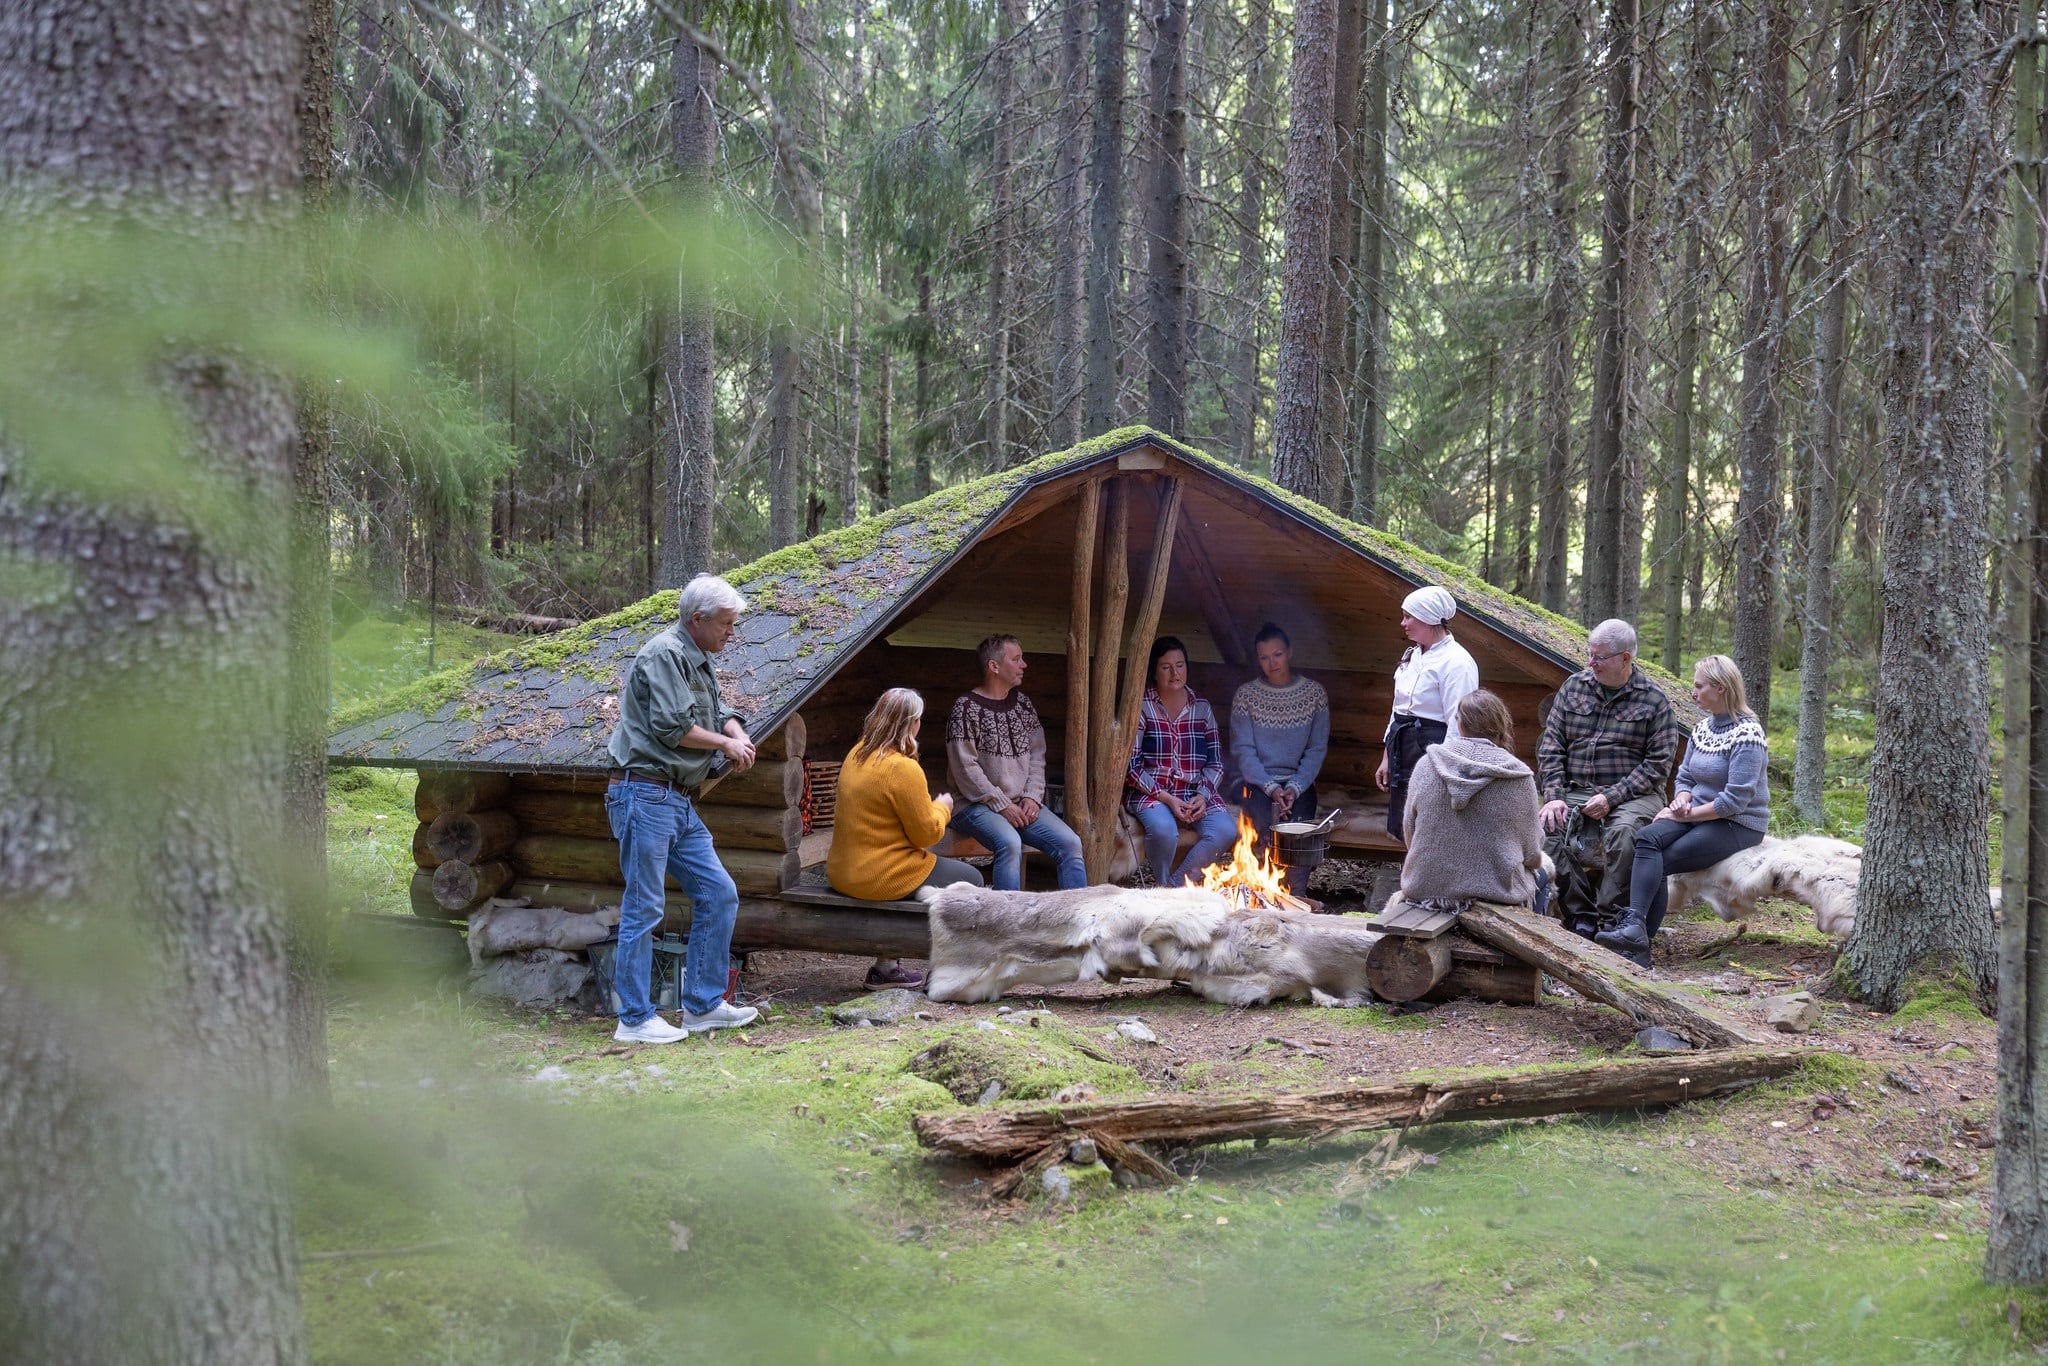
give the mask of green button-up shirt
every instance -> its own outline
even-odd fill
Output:
[[[616,767],[666,775],[680,787],[693,791],[705,780],[719,750],[683,748],[680,742],[694,725],[721,734],[726,721],[741,714],[724,704],[709,656],[679,624],[650,639],[636,654],[620,692],[618,721],[607,747]]]

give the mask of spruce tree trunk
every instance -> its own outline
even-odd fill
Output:
[[[988,334],[989,360],[984,400],[986,468],[993,472],[1008,464],[1011,367],[1011,299],[1012,167],[1015,132],[1015,40],[1021,27],[1020,0],[1000,0],[995,49],[993,56],[995,119],[992,135],[990,227],[988,245]]]
[[[929,496],[933,490],[933,475],[930,451],[933,438],[930,428],[931,385],[930,344],[936,334],[932,300],[933,283],[930,269],[919,272],[917,287],[918,291],[919,343],[915,353],[912,491],[913,501]]]
[[[1983,572],[1986,547],[1986,469],[1990,454],[1990,384],[1983,337],[1987,324],[1988,224],[1996,205],[1976,186],[1976,168],[1996,163],[1990,62],[1995,46],[1969,6],[1957,13],[1940,0],[1906,0],[1893,11],[1889,120],[1883,146],[1886,197],[1874,244],[1890,282],[1884,320],[1883,617],[1866,837],[1855,924],[1841,964],[1858,991],[1881,1009],[1898,1009],[1917,974],[1955,972],[1986,1002],[1996,990],[1997,954],[1988,896],[1989,702],[1987,609]]]
[[[1683,223],[1681,268],[1677,288],[1674,358],[1675,377],[1671,442],[1664,482],[1659,501],[1658,568],[1662,578],[1665,666],[1673,675],[1684,676],[1684,623],[1682,598],[1689,556],[1691,460],[1698,362],[1702,251],[1701,217],[1706,208],[1701,183],[1706,162],[1704,145],[1713,96],[1712,33],[1707,15],[1696,10],[1688,66],[1689,98],[1683,134],[1681,188],[1675,199]]]
[[[1238,141],[1239,189],[1236,213],[1237,260],[1234,287],[1237,334],[1234,346],[1230,449],[1238,467],[1250,469],[1255,459],[1259,411],[1260,329],[1265,314],[1268,271],[1263,234],[1265,190],[1263,155],[1273,104],[1272,81],[1273,64],[1269,56],[1270,6],[1267,0],[1250,0],[1248,31],[1251,65],[1245,75],[1246,103]]]
[[[660,587],[680,587],[693,577],[710,570],[715,528],[714,380],[715,372],[713,301],[708,272],[700,263],[687,262],[678,289],[676,315],[664,332],[664,477],[663,522],[657,580]],[[717,149],[716,64],[711,56],[678,34],[671,55],[670,149],[681,199],[708,218],[716,202],[715,163]]]
[[[1126,0],[1095,0],[1094,65],[1094,103],[1089,176],[1090,228],[1086,294],[1087,300],[1083,426],[1089,436],[1116,427],[1118,414],[1117,313],[1121,271],[1122,115],[1125,80]]]
[[[1349,463],[1350,517],[1367,525],[1378,521],[1378,477],[1384,413],[1385,334],[1387,312],[1385,262],[1389,205],[1388,118],[1392,79],[1391,0],[1366,0],[1362,61],[1366,71],[1365,111],[1359,146],[1361,168],[1356,180],[1361,198],[1355,278],[1352,407]]]
[[[2005,619],[2004,913],[2001,937],[1998,1032],[1999,1080],[1996,1154],[1984,1277],[1995,1283],[2039,1284],[2048,1280],[2048,713],[2048,483],[2041,456],[2041,400],[2044,370],[2038,334],[2037,295],[2043,239],[2040,211],[2039,125],[2042,97],[2039,47],[2021,46],[2015,54],[2014,111],[2012,355],[2016,377],[2008,407],[2006,486],[2010,533],[2005,548]],[[2040,33],[2030,13],[2020,16],[2022,42]]]
[[[769,489],[768,548],[781,548],[799,539],[799,516],[807,510],[805,452],[799,439],[805,343],[798,316],[804,291],[810,288],[805,266],[812,252],[821,217],[818,188],[799,150],[807,133],[798,111],[812,107],[812,72],[806,55],[816,23],[809,0],[791,0],[790,17],[793,41],[784,65],[785,96],[781,113],[790,133],[786,143],[778,137],[774,155],[775,205],[785,231],[775,304],[776,315],[769,332],[771,382],[767,460]]]
[[[860,233],[860,214],[855,210],[847,213],[846,276],[848,282],[850,313],[847,345],[849,373],[849,435],[835,447],[841,526],[851,526],[859,520],[859,468],[864,418],[864,361],[863,300],[866,264]],[[865,51],[866,9],[857,6],[854,15],[854,40],[852,86],[850,101],[857,127],[866,125]]]
[[[1363,170],[1360,126],[1366,92],[1360,78],[1365,6],[1374,0],[1336,0],[1336,29],[1332,81],[1333,90],[1328,291],[1322,363],[1321,409],[1317,423],[1321,441],[1322,499],[1332,509],[1347,513],[1354,499],[1348,426],[1356,348],[1353,321],[1357,298],[1356,255],[1358,250],[1359,178]]]
[[[1273,480],[1288,490],[1317,500],[1323,496],[1319,415],[1328,288],[1335,22],[1334,0],[1301,0],[1296,4],[1285,193],[1282,301],[1274,428]]]
[[[1637,123],[1637,58],[1638,0],[1610,0],[1605,38],[1610,74],[1603,156],[1602,254],[1593,317],[1595,352],[1580,619],[1589,627],[1620,612],[1623,517],[1623,435],[1628,422],[1628,306],[1631,288]]]
[[[1185,437],[1187,421],[1188,345],[1191,335],[1187,324],[1188,296],[1186,133],[1187,0],[1157,0],[1154,12],[1154,41],[1148,64],[1146,100],[1152,155],[1146,222],[1147,236],[1148,359],[1147,422],[1158,430]]]
[[[878,513],[891,507],[892,425],[893,421],[894,379],[893,351],[885,345],[878,356],[878,389],[875,457],[871,486],[872,510]]]
[[[1846,8],[1840,21],[1834,91],[1835,120],[1828,215],[1831,280],[1821,309],[1816,390],[1811,419],[1806,576],[1802,630],[1799,713],[1794,773],[1793,806],[1800,818],[1815,827],[1824,823],[1825,760],[1833,625],[1833,575],[1836,545],[1836,492],[1841,461],[1840,409],[1843,384],[1852,218],[1857,187],[1850,153],[1856,142],[1855,104],[1861,57],[1861,8]]]
[[[1058,450],[1072,446],[1081,439],[1084,308],[1083,286],[1087,257],[1083,219],[1086,184],[1082,159],[1082,130],[1087,110],[1086,23],[1089,0],[1060,0],[1059,104],[1056,122],[1054,241],[1052,268],[1052,390],[1047,433],[1049,444]]]
[[[1545,43],[1545,66],[1553,75],[1555,95],[1548,130],[1546,217],[1547,280],[1543,327],[1544,365],[1541,435],[1544,455],[1540,495],[1538,576],[1540,605],[1563,614],[1568,602],[1569,496],[1571,429],[1575,369],[1574,322],[1582,270],[1577,220],[1577,190],[1573,177],[1573,154],[1582,76],[1583,41],[1578,0],[1561,0]]]
[[[308,386],[299,394],[297,451],[294,469],[288,618],[290,675],[286,720],[288,754],[285,806],[291,882],[289,1036],[292,1081],[299,1097],[323,1100],[328,1096],[326,1008],[329,901],[326,841],[326,755],[331,699],[332,572],[330,471],[333,427],[319,386]],[[338,35],[335,9],[325,0],[307,4],[303,78],[296,102],[299,172],[306,208],[315,216],[325,213],[333,179],[333,98]]]
[[[1744,349],[1740,400],[1739,492],[1736,519],[1735,605],[1732,654],[1743,677],[1749,703],[1761,721],[1768,725],[1777,633],[1777,582],[1782,496],[1780,479],[1778,369],[1785,319],[1786,256],[1784,147],[1789,121],[1790,18],[1786,0],[1760,0],[1751,43],[1752,92],[1749,137],[1750,176],[1745,233],[1746,276],[1742,328]]]
[[[14,1361],[273,1363],[304,1359],[289,1184],[278,1131],[288,1087],[287,887],[283,871],[291,506],[297,435],[288,387],[235,358],[175,353],[173,339],[109,338],[158,355],[152,374],[134,376],[182,419],[188,444],[171,454],[180,484],[143,498],[98,492],[48,447],[0,445],[0,554],[26,583],[54,582],[60,591],[0,595],[0,991],[0,1342]],[[77,236],[125,214],[232,254],[242,233],[289,207],[298,170],[295,100],[303,78],[303,7],[235,0],[127,5],[78,0],[19,0],[0,14],[0,215],[54,209]],[[107,746],[106,723],[131,740]]]

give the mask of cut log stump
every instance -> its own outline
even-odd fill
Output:
[[[1171,1094],[1065,1105],[1029,1103],[920,1114],[912,1120],[920,1144],[934,1150],[1010,1163],[1086,1135],[1115,1144],[1153,1143],[1184,1147],[1260,1138],[1324,1139],[1347,1133],[1439,1122],[1486,1120],[1665,1105],[1720,1095],[1796,1070],[1806,1055],[1800,1050],[1730,1049],[1676,1058],[1606,1061],[1570,1067],[1513,1069],[1443,1080],[1423,1073],[1397,1081],[1295,1094]]]
[[[459,860],[450,860],[439,865],[431,874],[432,899],[447,915],[462,916],[482,901],[496,895],[510,885],[514,876],[512,867],[503,860],[490,860],[476,865]]]
[[[504,853],[519,836],[519,823],[511,813],[503,810],[472,812],[447,812],[437,817],[427,826],[425,838],[426,851],[438,863],[456,859],[473,863]]]
[[[1587,998],[1622,1011],[1640,1028],[1655,1025],[1671,1030],[1701,1049],[1766,1044],[1767,1036],[1736,1019],[1646,978],[1632,963],[1570,932],[1556,921],[1491,903],[1475,902],[1459,917],[1460,930],[1556,977]]]
[[[1367,982],[1374,995],[1391,1002],[1405,1002],[1422,998],[1450,974],[1453,964],[1453,946],[1451,937],[1445,934],[1430,938],[1383,934],[1367,955]]]

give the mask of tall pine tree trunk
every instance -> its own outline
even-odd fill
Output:
[[[1356,352],[1353,322],[1358,285],[1355,276],[1362,163],[1360,126],[1365,92],[1360,78],[1364,9],[1374,0],[1336,0],[1336,32],[1332,78],[1333,87],[1328,290],[1322,362],[1321,407],[1317,422],[1321,447],[1323,501],[1336,510],[1347,513],[1353,502],[1347,425]]]
[[[1294,493],[1318,499],[1324,496],[1319,419],[1327,302],[1334,97],[1333,54],[1336,16],[1334,0],[1301,0],[1296,4],[1285,193],[1282,298],[1274,431],[1273,480]]]
[[[1231,453],[1239,468],[1251,468],[1255,458],[1260,407],[1260,332],[1266,309],[1268,270],[1263,232],[1265,208],[1264,152],[1273,105],[1273,65],[1269,52],[1270,0],[1250,0],[1248,31],[1251,64],[1245,75],[1246,104],[1238,135],[1239,190],[1236,211],[1237,260],[1234,287],[1237,332],[1232,361]]]
[[[993,472],[1008,463],[1011,395],[1011,300],[1012,168],[1016,121],[1015,62],[1014,45],[1021,27],[1021,0],[1000,0],[995,51],[993,55],[995,119],[992,135],[990,231],[988,245],[988,368],[984,400],[986,467]]]
[[[917,283],[919,328],[914,371],[914,424],[911,441],[913,458],[911,499],[920,500],[933,492],[933,473],[930,450],[935,438],[931,430],[931,368],[930,345],[937,332],[932,300],[933,283],[930,269],[920,270]]]
[[[841,526],[850,526],[859,520],[859,468],[864,418],[864,361],[863,298],[867,270],[860,230],[860,216],[855,205],[847,214],[846,274],[849,290],[848,358],[850,407],[848,436],[836,446]],[[865,54],[866,10],[857,6],[854,15],[854,51],[850,101],[856,126],[866,126]]]
[[[1095,0],[1094,65],[1094,101],[1089,178],[1090,228],[1087,279],[1086,345],[1083,418],[1086,434],[1094,435],[1115,427],[1118,418],[1117,309],[1121,275],[1122,115],[1125,81],[1125,29],[1127,0]]]
[[[1595,352],[1580,619],[1589,626],[1619,614],[1623,521],[1623,446],[1630,382],[1627,365],[1636,166],[1638,0],[1610,0],[1605,39],[1610,72],[1603,157],[1602,255],[1593,316]]]
[[[1543,461],[1539,516],[1538,592],[1542,607],[1562,614],[1567,608],[1572,408],[1575,387],[1574,346],[1575,304],[1582,274],[1573,165],[1582,72],[1583,38],[1578,0],[1561,0],[1547,38],[1545,67],[1553,73],[1554,93],[1547,133],[1550,148],[1546,159],[1547,281],[1543,319],[1543,395],[1540,420]]]
[[[1065,449],[1081,439],[1085,274],[1087,253],[1083,221],[1086,185],[1082,157],[1082,128],[1086,118],[1087,72],[1086,24],[1089,0],[1060,0],[1059,103],[1056,123],[1054,241],[1052,269],[1052,341],[1053,365],[1048,440],[1054,448]]]
[[[1366,0],[1362,58],[1366,72],[1363,124],[1359,139],[1360,170],[1355,179],[1361,199],[1353,308],[1354,327],[1349,466],[1351,518],[1370,525],[1378,520],[1378,480],[1384,413],[1385,340],[1387,309],[1385,264],[1389,205],[1388,116],[1392,79],[1391,0]]]
[[[287,885],[283,872],[291,504],[297,435],[288,387],[237,357],[179,354],[175,338],[142,336],[150,321],[122,319],[120,337],[50,336],[49,394],[91,404],[85,375],[59,370],[66,347],[130,346],[151,357],[126,397],[155,396],[182,440],[148,485],[106,489],[56,446],[65,424],[9,424],[0,441],[0,552],[20,583],[59,585],[0,599],[0,1058],[0,1340],[13,1361],[277,1363],[304,1359],[289,1182],[278,1133],[288,1085]],[[163,0],[148,7],[82,0],[16,0],[0,15],[0,216],[52,211],[79,240],[125,216],[233,261],[240,239],[289,203],[298,171],[295,100],[303,76],[303,6],[239,0]],[[10,248],[50,249],[25,218],[7,229]],[[92,328],[90,309],[66,324]]]
[[[1710,10],[1695,10],[1687,68],[1688,99],[1682,135],[1680,187],[1674,198],[1683,227],[1674,342],[1675,389],[1668,465],[1659,502],[1658,569],[1662,579],[1665,667],[1675,675],[1684,676],[1684,619],[1682,598],[1689,560],[1691,468],[1698,365],[1703,244],[1701,220],[1707,208],[1702,183],[1706,165],[1705,143],[1712,106],[1714,73],[1711,59],[1716,34]]]
[[[1830,282],[1822,304],[1819,328],[1816,390],[1811,417],[1810,480],[1798,728],[1792,804],[1802,820],[1817,826],[1824,822],[1825,761],[1833,624],[1833,576],[1836,542],[1836,493],[1841,460],[1840,410],[1845,366],[1845,341],[1852,243],[1850,221],[1857,190],[1851,152],[1856,142],[1856,97],[1861,58],[1862,9],[1846,7],[1840,20],[1834,90],[1835,127],[1830,174],[1828,225]]]
[[[1785,318],[1786,255],[1784,146],[1789,120],[1790,18],[1786,0],[1760,0],[1751,45],[1752,89],[1749,147],[1750,164],[1745,249],[1747,265],[1742,330],[1744,347],[1740,405],[1739,493],[1736,518],[1735,606],[1732,653],[1743,676],[1749,702],[1759,719],[1768,723],[1777,634],[1777,574],[1781,513],[1778,372]]]
[[[702,262],[685,261],[674,321],[664,329],[664,476],[663,521],[657,582],[661,587],[678,587],[710,568],[715,526],[714,385],[715,372],[713,302],[708,267]],[[711,56],[678,33],[671,56],[670,146],[680,197],[708,224],[715,206],[716,102],[717,65]]]
[[[1983,573],[1991,409],[1989,362],[1983,346],[1990,270],[1988,234],[1995,205],[1975,177],[2000,157],[1993,131],[1992,41],[1972,7],[1935,0],[1904,0],[1892,11],[1889,118],[1883,148],[1886,196],[1874,237],[1889,286],[1884,323],[1883,613],[1865,850],[1844,970],[1862,995],[1883,1010],[1898,1009],[1919,973],[1957,973],[1987,1002],[1996,990],[1997,950],[1988,899],[1989,739],[1988,625]]]
[[[1189,327],[1187,322],[1188,296],[1186,137],[1187,0],[1156,0],[1153,25],[1154,41],[1148,64],[1146,100],[1152,157],[1146,220],[1147,240],[1148,356],[1147,421],[1155,428],[1176,436],[1186,437]]]
[[[775,206],[784,231],[774,316],[769,335],[771,381],[768,442],[769,496],[768,545],[772,550],[799,540],[800,517],[806,512],[805,449],[800,437],[805,339],[799,319],[803,292],[808,286],[805,266],[812,253],[821,215],[817,187],[799,149],[807,132],[797,111],[813,107],[811,66],[806,54],[816,22],[809,0],[791,0],[790,11],[793,41],[785,62],[786,91],[781,112],[788,136],[776,138],[774,154]]]

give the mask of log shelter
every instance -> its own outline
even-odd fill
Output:
[[[1516,720],[1516,751],[1533,765],[1539,703],[1585,659],[1585,631],[1388,535],[1360,526],[1152,430],[1130,427],[772,554],[725,575],[749,600],[738,640],[714,661],[729,701],[746,715],[761,756],[754,770],[710,784],[698,805],[742,897],[735,949],[782,947],[921,958],[929,949],[922,907],[913,902],[848,910],[822,888],[829,777],[885,687],[917,687],[927,699],[922,758],[935,791],[945,789],[944,728],[953,700],[977,681],[976,644],[994,631],[1018,636],[1029,668],[1024,687],[1047,726],[1049,775],[1084,846],[1092,879],[1105,880],[1151,640],[1170,633],[1187,643],[1191,687],[1212,704],[1226,737],[1233,690],[1257,674],[1251,641],[1265,620],[1291,635],[1294,666],[1330,693],[1330,748],[1318,783],[1323,809],[1348,808],[1332,839],[1335,856],[1399,858],[1374,782],[1403,639],[1399,604],[1418,585],[1442,582],[1459,598],[1453,629]],[[675,621],[675,591],[426,681],[365,715],[339,717],[329,765],[403,766],[419,770],[413,903],[422,914],[461,917],[491,896],[523,896],[576,909],[617,903],[622,881],[602,801],[619,679],[640,644]],[[1688,718],[1695,710],[1676,681],[1645,666]],[[687,899],[671,890],[671,926],[687,923]]]

